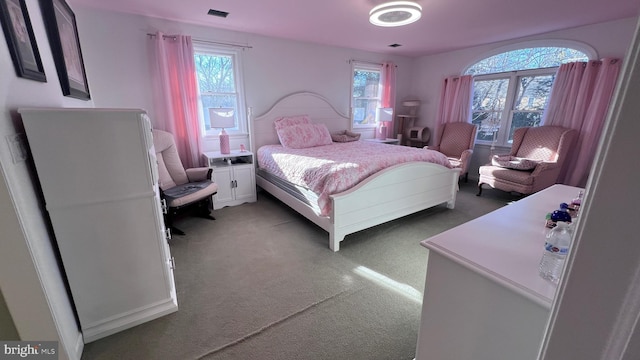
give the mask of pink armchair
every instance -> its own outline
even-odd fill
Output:
[[[460,176],[465,175],[465,182],[468,182],[468,170],[475,143],[477,126],[470,123],[457,122],[455,123],[449,123],[441,124],[438,129],[438,133],[436,137],[437,144],[429,146],[425,146],[424,149],[436,150],[442,153],[446,156],[453,167],[461,169]]]
[[[560,174],[568,153],[572,151],[572,147],[578,134],[577,130],[556,126],[542,126],[538,127],[526,127],[515,129],[510,155],[514,164],[521,164],[525,160],[531,169],[519,169],[510,168],[508,164],[487,165],[479,167],[478,197],[482,192],[482,186],[486,184],[494,188],[509,192],[515,192],[523,194],[530,194],[555,184]]]
[[[173,221],[176,216],[188,210],[197,212],[197,214],[205,218],[214,219],[210,214],[212,196],[217,193],[218,185],[211,181],[212,169],[205,167],[185,169],[179,157],[172,134],[159,130],[153,130],[153,141],[158,164],[159,178],[159,185],[162,199],[166,200],[167,212],[165,219],[165,225],[170,228],[174,234],[184,235],[183,231],[173,226]]]

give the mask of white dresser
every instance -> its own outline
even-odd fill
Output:
[[[552,302],[555,295],[556,285],[541,278],[538,274],[538,267],[545,241],[545,215],[556,209],[561,202],[570,202],[581,189],[563,185],[555,185],[533,195],[442,233],[421,242],[429,251],[425,290],[417,348],[416,360],[535,360],[546,328]]]
[[[149,119],[143,110],[90,109],[19,109],[22,118],[44,197],[46,209],[49,215],[85,343],[92,341],[178,310],[173,274],[173,264],[164,226],[158,188],[158,172]]]

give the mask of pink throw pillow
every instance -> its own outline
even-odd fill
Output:
[[[281,129],[285,127],[303,124],[310,124],[311,122],[308,115],[297,115],[294,116],[281,117],[275,120],[274,123],[276,130]]]
[[[289,126],[276,130],[282,147],[298,149],[332,144],[332,138],[325,124],[310,124],[302,124]]]

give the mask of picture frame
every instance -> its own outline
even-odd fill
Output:
[[[79,39],[75,15],[67,3],[63,0],[40,0],[40,5],[46,30],[61,86],[63,95],[79,99],[86,100],[90,100],[90,94]]]
[[[0,18],[8,47],[18,77],[34,80],[42,82],[47,82],[46,77],[27,9],[25,0],[0,0]]]

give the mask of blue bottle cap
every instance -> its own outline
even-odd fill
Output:
[[[555,222],[561,221],[569,223],[572,221],[571,217],[567,210],[569,205],[565,203],[561,203],[560,205],[560,209],[556,210],[551,213],[551,220]]]

